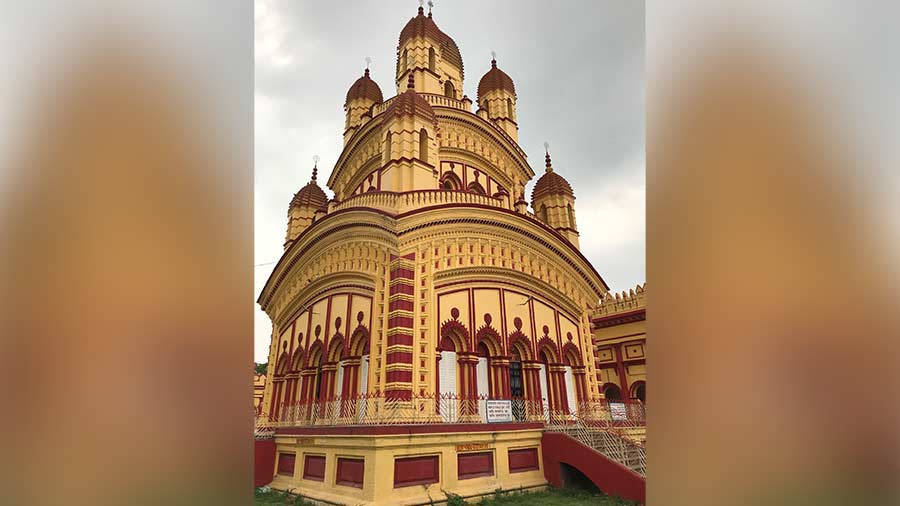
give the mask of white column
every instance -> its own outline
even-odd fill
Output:
[[[478,405],[479,409],[479,414],[483,422],[486,422],[486,401],[480,399],[482,398],[486,399],[489,394],[489,385],[488,362],[488,358],[479,358],[476,367],[476,371],[477,393],[479,397]]]
[[[574,415],[577,411],[576,396],[573,371],[571,366],[565,366],[565,380],[569,412]]]
[[[457,358],[455,352],[446,351],[442,351],[439,369],[440,391],[441,398],[439,402],[442,417],[445,422],[449,422],[456,421],[458,412],[458,405],[455,397],[457,392]]]
[[[539,379],[541,391],[543,415],[546,420],[549,420],[549,397],[547,377],[547,370],[545,364],[539,364]]]

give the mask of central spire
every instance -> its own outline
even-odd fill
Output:
[[[544,145],[545,149],[545,171],[548,173],[553,172],[553,171],[550,154],[549,153],[549,143],[545,141]]]

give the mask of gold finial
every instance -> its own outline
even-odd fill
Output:
[[[424,6],[424,0],[418,0],[419,5],[418,10],[418,15],[423,15],[424,13],[423,4]]]
[[[492,67],[496,67],[497,62],[496,61],[496,55],[497,55],[496,51],[491,51],[492,59]]]
[[[312,174],[312,181],[316,181],[317,177],[317,164],[320,158],[319,155],[314,155],[313,159],[314,161],[314,166]]]

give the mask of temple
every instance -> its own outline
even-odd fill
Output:
[[[258,426],[275,441],[271,486],[334,504],[420,504],[447,499],[449,493],[472,498],[498,490],[541,488],[560,480],[560,465],[541,445],[547,430],[573,438],[574,429],[593,438],[586,444],[625,477],[605,489],[643,484],[643,438],[613,427],[642,428],[644,384],[633,402],[628,394],[640,374],[632,357],[623,362],[622,351],[638,353],[620,335],[608,285],[580,251],[574,192],[545,148],[543,168],[527,202],[524,188],[536,175],[518,142],[516,84],[495,59],[484,63],[475,101],[462,94],[465,72],[459,47],[421,7],[400,32],[395,75],[396,93],[387,100],[367,67],[346,93],[343,149],[326,181],[333,199],[320,186],[317,163],[308,182],[290,201],[283,254],[257,300],[272,321],[273,333]],[[595,446],[598,440],[623,447],[621,454]]]

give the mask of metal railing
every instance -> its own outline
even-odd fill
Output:
[[[292,427],[372,426],[435,424],[487,423],[488,400],[508,400],[512,422],[535,422],[543,424],[546,430],[564,433],[640,474],[645,475],[646,460],[644,442],[634,440],[630,432],[642,432],[646,422],[644,404],[636,400],[621,402],[599,399],[582,401],[569,410],[551,409],[545,400],[533,400],[521,398],[495,399],[485,396],[470,397],[454,394],[427,395],[413,395],[407,399],[392,397],[379,392],[311,402],[282,404],[272,413],[260,412],[256,420],[256,438],[272,438],[278,428]]]
[[[545,401],[517,398],[497,399],[486,396],[464,396],[456,394],[424,395],[413,395],[408,399],[393,397],[380,393],[369,393],[346,398],[336,398],[311,402],[283,403],[271,412],[261,411],[257,417],[257,426],[264,427],[371,425],[424,424],[433,423],[475,423],[487,421],[487,404],[489,400],[509,400],[513,421],[573,424],[577,421],[589,427],[621,430],[643,426],[645,422],[644,405],[637,400],[619,404],[601,399],[580,402],[568,409],[551,409]]]

